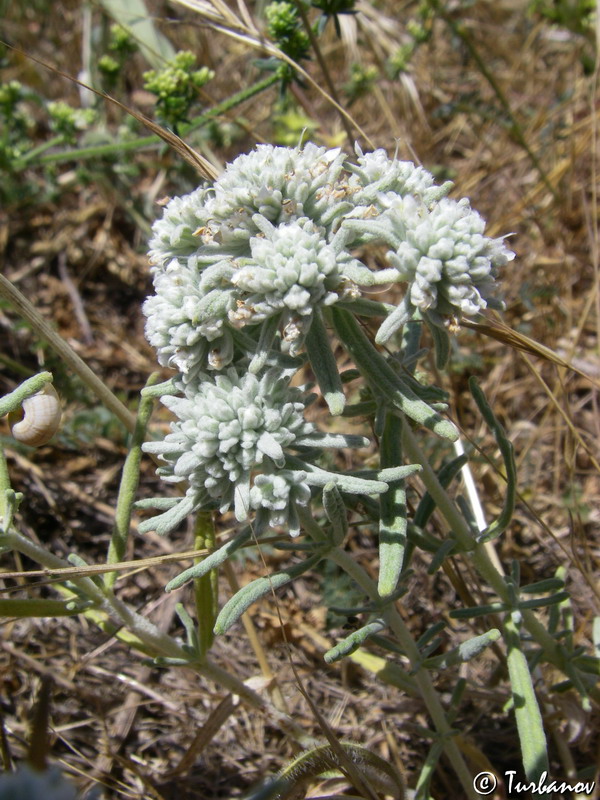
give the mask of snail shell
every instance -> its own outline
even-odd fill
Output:
[[[9,416],[9,423],[11,427],[11,433],[16,440],[25,444],[36,447],[47,443],[56,432],[60,424],[61,416],[61,408],[58,395],[52,384],[47,384],[42,391],[24,400],[22,404],[22,411],[12,412]]]

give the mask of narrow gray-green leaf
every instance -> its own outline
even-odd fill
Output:
[[[165,591],[170,592],[179,588],[192,579],[199,578],[212,570],[228,559],[234,552],[247,543],[252,536],[252,529],[249,527],[233,539],[209,555],[200,562],[187,569],[171,580],[165,587]]]
[[[346,401],[335,357],[331,348],[331,338],[328,334],[319,311],[315,310],[310,328],[305,341],[306,352],[319,386],[332,415],[339,415],[343,412]]]
[[[502,635],[498,629],[491,629],[491,630],[479,636],[474,637],[462,643],[457,647],[448,652],[441,655],[428,658],[423,662],[423,667],[430,669],[445,669],[469,661],[477,656],[499,639]]]
[[[270,576],[260,578],[243,587],[225,604],[218,616],[214,628],[214,633],[218,635],[224,633],[232,627],[252,604],[267,594],[280,588],[314,567],[324,556],[327,551],[324,549],[305,560],[283,571]]]
[[[124,464],[117,501],[114,524],[107,556],[107,564],[119,563],[125,556],[134,501],[139,481],[142,452],[141,448],[146,435],[146,431],[154,405],[154,397],[142,394],[140,400],[134,431],[132,437],[130,449]],[[117,572],[105,574],[104,580],[107,587],[112,588],[117,580]],[[147,382],[147,387],[158,383],[159,373],[152,373]]]
[[[368,624],[353,632],[331,649],[324,654],[324,660],[328,663],[333,663],[352,653],[362,646],[368,638],[379,633],[387,627],[385,623],[381,620],[376,620]]]
[[[567,591],[563,591],[544,598],[535,598],[518,602],[518,607],[520,610],[527,609],[533,609],[551,606],[554,605],[558,605],[566,600],[570,599],[571,594]]]
[[[460,471],[462,467],[468,460],[467,455],[460,455],[444,465],[437,473],[437,477],[443,489],[447,488],[451,481]],[[435,501],[427,491],[419,503],[413,519],[413,524],[419,528],[423,529],[435,509]]]
[[[526,657],[522,651],[519,631],[513,613],[506,617],[504,625],[504,635],[507,647],[507,662],[521,751],[523,768],[528,781],[538,781],[543,773],[549,771],[546,741],[542,719]]]
[[[434,554],[432,559],[427,569],[427,573],[431,575],[435,574],[445,560],[455,548],[456,542],[453,538],[445,539]]]
[[[563,590],[565,583],[563,579],[559,577],[551,577],[553,578],[548,578],[520,587],[521,594],[526,594],[541,593],[549,591]]]
[[[173,507],[179,503],[182,497],[176,497],[143,498],[135,501],[134,506],[135,509],[143,510],[148,509],[167,510]]]
[[[253,374],[258,374],[267,362],[271,348],[279,326],[281,315],[275,315],[261,324],[259,340],[256,346],[256,351],[247,370]]]
[[[494,414],[476,380],[472,376],[469,380],[469,388],[484,419],[493,433],[504,461],[507,483],[503,507],[498,518],[487,527],[478,537],[478,541],[483,542],[492,540],[502,533],[508,526],[513,516],[516,498],[517,486],[517,474],[513,446]]]
[[[323,488],[323,504],[326,515],[332,526],[333,542],[336,545],[341,545],[347,534],[348,530],[347,511],[343,500],[335,483],[331,482]]]
[[[498,602],[467,608],[454,609],[448,613],[451,619],[466,619],[498,613],[509,610],[508,603]]]
[[[357,477],[371,478],[389,483],[402,480],[422,470],[421,464],[411,464],[401,466],[389,467],[377,470],[359,470],[352,473]]]
[[[47,384],[52,382],[54,376],[49,372],[42,372],[26,380],[22,383],[14,390],[0,399],[0,417],[17,410],[20,408],[24,400],[36,394],[44,388]]]
[[[358,367],[370,385],[373,392],[382,397],[389,403],[400,410],[410,418],[442,437],[455,441],[459,434],[454,424],[440,415],[430,406],[418,397],[402,378],[396,374],[384,358],[371,343],[351,314],[333,306],[330,310],[337,334],[354,359]]]
[[[338,307],[346,309],[352,313],[359,316],[372,317],[385,316],[394,310],[395,306],[389,304],[371,300],[362,296],[351,301],[341,301],[337,303]]]
[[[447,364],[450,352],[450,341],[446,329],[432,323],[425,314],[425,319],[428,325],[433,340],[436,357],[436,367],[440,370],[444,370]]]
[[[406,493],[404,480],[392,482],[388,490],[380,495],[379,554],[380,564],[379,568],[378,591],[383,598],[395,591],[402,568],[407,538],[407,516]],[[387,414],[380,443],[380,463],[383,471],[401,464],[402,458],[401,436],[403,420],[391,414]]]
[[[147,384],[141,391],[142,397],[161,397],[167,395],[175,395],[179,390],[175,378],[171,378],[168,380],[154,385]]]
[[[369,480],[342,473],[336,473],[325,470],[294,456],[286,455],[286,466],[294,470],[301,470],[307,474],[305,480],[308,485],[322,488],[332,481],[340,491],[355,494],[375,495],[387,490],[388,483],[376,480]]]
[[[196,504],[193,498],[187,496],[180,499],[179,503],[175,505],[163,513],[148,519],[139,524],[138,529],[139,533],[145,533],[150,531],[154,531],[160,535],[164,535],[168,533],[184,520],[186,516],[192,513]]]

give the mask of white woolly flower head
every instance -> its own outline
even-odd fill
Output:
[[[256,214],[254,220],[262,235],[250,239],[251,258],[240,260],[241,266],[233,274],[231,282],[236,288],[236,306],[228,315],[234,326],[263,321],[284,311],[284,325],[294,322],[299,331],[307,329],[316,307],[330,305],[339,299],[339,292],[344,291],[337,252],[327,241],[326,232],[306,217],[276,227]]]
[[[209,221],[207,204],[213,190],[206,186],[202,186],[185,196],[172,198],[164,208],[163,216],[154,223],[152,229],[153,234],[149,244],[149,254],[150,263],[154,266],[160,268],[173,259],[185,257],[195,253],[203,243],[201,233]]]
[[[346,163],[340,151],[309,144],[294,148],[259,145],[253,152],[237,157],[211,187],[204,186],[167,204],[162,219],[154,224],[150,249],[155,292],[144,304],[147,338],[158,349],[159,361],[178,370],[186,383],[193,382],[199,370],[220,369],[251,354],[247,350],[254,346],[254,370],[265,364],[274,348],[296,355],[302,346],[316,343],[316,335],[307,335],[324,308],[340,301],[361,303],[360,288],[405,281],[409,288],[399,308],[388,316],[379,330],[378,341],[383,342],[417,312],[439,325],[462,314],[474,314],[490,305],[499,305],[494,295],[498,270],[514,256],[500,239],[485,238],[483,221],[467,202],[446,199],[450,184],[436,185],[432,175],[421,167],[389,157],[383,150],[365,154],[357,147],[357,164]],[[355,255],[372,241],[388,244],[387,265],[375,271]],[[235,331],[246,326],[251,329],[243,334]]]
[[[276,225],[294,220],[300,217],[307,217],[322,226],[326,210],[331,215],[331,198],[327,193],[327,188],[333,185],[342,169],[343,157],[339,149],[329,150],[308,142],[303,148],[290,148],[260,145],[251,153],[239,156],[226,169],[216,182],[214,188],[215,196],[210,205],[213,230],[223,243],[233,246],[242,244],[261,231],[254,222],[256,213]]]
[[[346,491],[363,493],[380,492],[388,487],[385,483],[340,475],[320,469],[304,459],[311,459],[319,448],[367,447],[370,441],[362,436],[320,433],[303,415],[310,398],[302,388],[288,385],[295,369],[271,368],[259,375],[230,368],[214,376],[199,372],[196,380],[187,384],[175,381],[174,390],[182,390],[183,396],[164,395],[162,401],[177,417],[163,441],[144,442],[143,450],[157,455],[165,463],[157,472],[168,483],[188,482],[184,498],[157,498],[145,504],[162,509],[163,513],[140,524],[140,531],[153,530],[166,533],[176,527],[186,516],[199,510],[217,507],[222,513],[233,508],[237,521],[244,521],[255,511],[257,528],[261,530],[269,526],[283,526],[293,537],[300,532],[298,507],[307,505],[311,498],[311,487],[321,488],[332,481]]]
[[[393,200],[384,215],[390,224],[388,240],[394,247],[387,254],[388,261],[398,271],[398,279],[408,283],[407,293],[401,307],[384,322],[377,338],[382,343],[391,333],[410,318],[417,309],[436,324],[440,325],[462,315],[475,315],[488,307],[501,308],[502,304],[495,296],[497,276],[500,268],[514,258],[514,253],[506,248],[503,238],[492,239],[484,235],[485,222],[477,212],[471,209],[468,199],[456,201],[444,197],[430,208],[413,196]]]
[[[159,364],[177,369],[187,383],[204,365],[212,352],[227,352],[229,357],[221,357],[221,365],[229,363],[233,350],[230,332],[226,326],[227,314],[235,305],[230,293],[219,288],[210,288],[209,279],[212,273],[206,270],[204,275],[193,257],[186,259],[172,259],[161,271],[157,271],[154,276],[155,294],[147,298],[142,308],[146,318],[146,338],[157,349]],[[221,265],[226,272],[228,265]],[[213,266],[212,271],[217,271],[217,266]]]
[[[247,519],[249,511],[264,508],[274,514],[278,524],[282,524],[290,502],[308,502],[310,491],[298,473],[285,469],[285,450],[315,433],[316,428],[303,417],[304,403],[301,390],[289,386],[290,373],[272,368],[260,378],[247,372],[241,375],[233,368],[213,377],[203,374],[193,386],[188,386],[183,397],[165,397],[161,400],[177,417],[164,441],[143,444],[143,450],[157,454],[168,463],[158,471],[162,478],[170,482],[188,481],[187,499],[194,502],[188,513],[216,501],[222,513],[234,506],[236,518],[241,521]],[[175,509],[169,513],[177,523],[180,517]],[[258,480],[263,473],[270,477]]]

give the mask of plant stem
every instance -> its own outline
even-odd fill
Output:
[[[149,620],[133,610],[111,592],[100,587],[91,578],[81,577],[73,577],[69,579],[90,600],[95,604],[94,612],[103,612],[120,627],[124,626],[129,636],[126,641],[132,645],[131,634],[144,646],[144,650],[166,658],[171,658],[183,662],[188,661],[187,666],[206,679],[211,680],[239,697],[250,706],[266,714],[271,720],[275,720],[281,729],[304,747],[314,744],[314,739],[308,736],[294,720],[251,689],[242,681],[206,659],[201,662],[189,660],[189,655],[172,637],[161,631]],[[70,567],[69,563],[51,553],[12,529],[0,536],[0,545],[17,551],[27,556],[50,571]]]
[[[65,139],[64,135],[58,135],[24,153],[14,166],[15,170],[20,170],[32,160],[34,160],[49,149],[56,146],[64,143]]]
[[[117,154],[132,151],[139,151],[161,145],[163,141],[155,134],[135,138],[129,141],[109,143],[53,153],[38,158],[39,154],[57,143],[56,139],[25,154],[14,166],[16,171],[22,170],[33,163],[42,164],[58,163]],[[279,81],[277,75],[271,75],[247,88],[240,91],[215,106],[186,125],[182,126],[181,134],[182,138],[206,125],[215,118],[231,110],[238,105],[271,87]]]
[[[336,89],[331,77],[329,69],[321,51],[319,43],[310,24],[303,4],[301,0],[294,0],[295,5],[302,20],[303,25],[308,36],[313,50],[317,58],[330,95],[338,106],[340,105]],[[344,115],[340,113],[340,117],[348,138],[348,142],[352,142],[354,137],[352,128],[348,118]]]
[[[131,520],[132,511],[139,480],[142,447],[146,434],[146,430],[153,408],[153,397],[142,394],[129,452],[124,464],[115,513],[115,520],[107,557],[107,563],[111,564],[121,562],[125,555]],[[105,585],[109,588],[113,588],[117,578],[117,571],[104,575]],[[145,386],[151,386],[159,382],[161,375],[155,371],[148,380]]]
[[[10,477],[3,446],[0,443],[0,524],[4,525],[7,508],[7,492],[12,490],[10,481]]]
[[[384,610],[383,615],[409,660],[414,671],[413,678],[419,689],[420,693],[442,742],[443,749],[458,777],[468,798],[476,799],[478,796],[473,787],[473,776],[469,770],[455,741],[443,707],[428,672],[420,666],[420,654],[411,634],[397,610],[389,604]],[[336,547],[328,556],[349,575],[350,575],[375,603],[382,601],[375,583],[349,554]]]
[[[504,578],[492,562],[484,544],[477,544],[467,524],[455,504],[441,485],[431,466],[419,446],[408,419],[403,426],[403,442],[407,458],[411,462],[423,466],[419,476],[445,519],[458,543],[469,552],[469,558],[487,585],[491,586],[502,601],[511,602]],[[564,671],[564,660],[555,640],[546,630],[531,610],[522,610],[524,624],[543,651],[545,659]]]
[[[202,577],[194,579],[194,594],[198,629],[199,649],[201,656],[205,656],[212,644],[214,637],[213,629],[217,612],[217,569],[210,571]],[[194,550],[207,549],[210,553],[215,549],[216,537],[212,515],[210,512],[199,512],[196,517],[195,524],[195,533]],[[199,558],[194,561],[195,565],[204,559]]]

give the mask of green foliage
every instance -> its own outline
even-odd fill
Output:
[[[297,63],[310,58],[310,39],[303,27],[297,8],[293,3],[283,0],[270,3],[265,10],[265,16],[267,23],[267,32],[284,54]],[[291,65],[274,59],[269,59],[262,62],[261,66],[267,69],[276,70],[283,90],[295,79],[295,71]]]
[[[533,12],[538,14],[556,25],[567,29],[579,34],[591,33],[593,28],[593,15],[596,10],[595,0],[530,0],[529,8]]]
[[[425,0],[417,7],[417,16],[408,20],[406,26],[407,41],[403,42],[392,55],[389,59],[387,65],[388,72],[391,78],[395,79],[402,73],[408,71],[412,59],[418,48],[430,40],[432,33],[433,22],[435,17],[435,11],[430,3]]]
[[[13,80],[0,85],[0,168],[8,172],[12,172],[14,163],[26,153],[31,147],[30,136],[34,123],[26,108],[25,101],[33,96],[19,81]],[[2,193],[6,192],[6,186]]]
[[[188,119],[190,110],[198,98],[198,90],[214,77],[214,72],[207,67],[195,69],[196,57],[191,51],[180,51],[175,56],[162,70],[151,70],[144,73],[144,88],[157,96],[157,114],[162,121],[174,128]]]
[[[54,132],[62,137],[64,142],[70,144],[74,144],[77,138],[77,134],[88,129],[97,120],[97,113],[92,109],[78,109],[74,108],[64,101],[56,101],[48,103],[47,108],[51,128]]]
[[[350,68],[350,79],[344,86],[344,90],[348,98],[348,104],[351,105],[357,100],[371,91],[379,76],[379,72],[376,66],[365,66],[357,63],[353,63]]]
[[[135,40],[129,31],[120,24],[116,23],[110,26],[110,35],[108,45],[108,49],[121,57],[130,55],[134,53],[138,50],[138,46]]]
[[[115,85],[117,77],[121,70],[121,64],[114,58],[111,55],[105,54],[98,60],[97,65],[98,69],[110,85]]]

